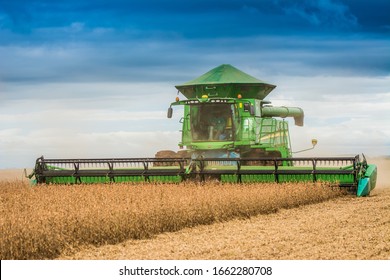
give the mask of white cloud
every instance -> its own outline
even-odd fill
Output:
[[[176,95],[176,88],[168,89],[165,84],[100,83],[49,83],[45,84],[34,84],[8,85],[0,98],[0,168],[11,167],[30,167],[40,155],[51,157],[119,157],[124,156],[128,157],[153,156],[157,149],[177,149],[177,144],[180,140],[179,129],[180,110],[176,112],[173,119],[167,119],[166,110]]]
[[[294,151],[302,150],[311,147],[310,139],[314,138],[318,139],[318,144],[315,149],[301,154],[296,154],[296,156],[314,155],[318,156],[337,155],[352,155],[364,153],[371,156],[390,155],[390,129],[388,113],[390,106],[390,76],[384,77],[351,77],[317,76],[310,77],[278,76],[278,87],[268,96],[274,106],[286,106],[301,107],[305,113],[305,127],[295,127],[290,120],[292,146]]]
[[[138,83],[102,83],[58,83],[6,85],[0,105],[0,168],[13,167],[32,167],[36,158],[42,155],[53,158],[70,157],[151,157],[159,150],[170,149],[177,150],[177,145],[180,140],[181,118],[182,110],[175,108],[174,119],[166,119],[166,109],[176,96],[176,88],[165,83],[146,84]],[[276,106],[295,106],[303,108],[305,112],[305,127],[297,127],[290,121],[292,146],[295,151],[311,147],[311,138],[318,138],[318,146],[313,150],[295,156],[306,156],[353,155],[363,153],[369,156],[390,154],[390,130],[388,114],[390,103],[389,77],[349,77],[315,76],[311,77],[293,76],[275,76],[278,87],[267,98]]]

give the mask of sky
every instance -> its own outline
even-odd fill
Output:
[[[315,149],[295,156],[328,156],[364,154],[369,157],[390,155],[390,19],[390,0],[304,0],[300,1],[284,0],[206,0],[171,1],[147,0],[133,1],[111,0],[88,1],[84,0],[51,1],[47,0],[0,0],[0,168],[32,168],[37,157],[56,158],[126,157],[152,157],[157,151],[166,149],[177,150],[180,139],[180,120],[182,111],[175,108],[174,118],[168,120],[165,112],[178,94],[174,86],[189,81],[222,64],[230,64],[255,77],[278,86],[267,98],[273,105],[301,107],[305,113],[305,127],[294,126],[293,120],[289,120],[292,148],[296,152],[311,147],[311,138],[316,138],[318,143]]]

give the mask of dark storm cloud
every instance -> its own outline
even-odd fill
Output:
[[[112,28],[117,30],[132,29],[138,29],[151,32],[157,30],[178,33],[184,36],[196,37],[225,36],[231,35],[238,36],[257,35],[261,32],[298,32],[303,31],[322,32],[327,31],[338,32],[366,26],[366,30],[383,31],[383,26],[390,25],[385,13],[390,9],[390,2],[381,0],[368,2],[364,1],[314,0],[293,1],[289,0],[254,0],[240,1],[236,0],[214,1],[207,0],[187,1],[121,1],[117,0],[109,1],[32,1],[14,0],[0,2],[1,27],[10,29],[15,32],[27,34],[37,28],[68,26],[75,22],[82,22],[87,28]]]
[[[386,0],[377,0],[373,1],[359,0],[344,0],[344,2],[349,8],[352,13],[357,17],[362,30],[362,31],[378,33],[387,33],[387,36],[390,32],[390,19],[389,15],[390,7],[390,1]]]
[[[54,1],[0,0],[0,62],[0,81],[15,82],[102,81],[185,81],[202,72],[223,63],[230,63],[240,67],[255,68],[271,76],[277,74],[320,75],[387,75],[389,71],[389,41],[385,26],[390,26],[383,11],[390,6],[389,1],[372,1],[368,4],[362,1],[314,0],[293,1],[289,0],[257,1],[253,0],[241,1],[236,0],[214,1],[207,0],[187,1],[102,1],[84,1],[80,0]]]

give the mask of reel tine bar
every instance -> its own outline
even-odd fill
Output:
[[[189,178],[197,178],[202,182],[211,177],[219,179],[226,175],[231,177],[237,182],[246,182],[250,176],[259,176],[278,183],[298,178],[302,178],[307,181],[329,180],[333,182],[344,176],[351,178],[340,182],[339,186],[356,187],[361,165],[358,155],[354,157],[327,157],[311,158],[307,157],[297,158],[213,158],[201,159],[177,158],[118,158],[106,159],[102,158],[92,159],[45,159],[41,157],[36,160],[34,174],[38,183],[48,183],[52,182],[51,178],[73,178],[69,183],[84,183],[89,178],[105,178],[109,182],[116,182],[127,176],[131,182],[133,178],[140,178],[144,181],[151,181],[152,177],[158,181],[160,177],[175,177],[177,181],[183,181]],[[191,172],[185,171],[189,165],[193,165]]]

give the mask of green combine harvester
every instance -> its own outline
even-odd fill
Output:
[[[168,109],[168,118],[172,117],[174,106],[184,106],[184,115],[181,120],[182,126],[182,137],[179,152],[161,151],[153,158],[48,159],[41,157],[37,159],[33,172],[29,177],[38,183],[55,184],[132,182],[181,182],[187,180],[195,180],[199,181],[216,180],[232,183],[273,182],[308,182],[325,181],[353,191],[358,196],[367,196],[376,185],[377,166],[368,164],[364,156],[342,157],[292,157],[292,153],[287,118],[294,118],[295,125],[303,126],[304,118],[303,109],[296,107],[274,107],[265,98],[276,86],[255,78],[229,65],[224,64],[215,68],[196,79],[175,87],[186,97],[180,101],[178,96]],[[317,140],[312,140],[313,149]]]

